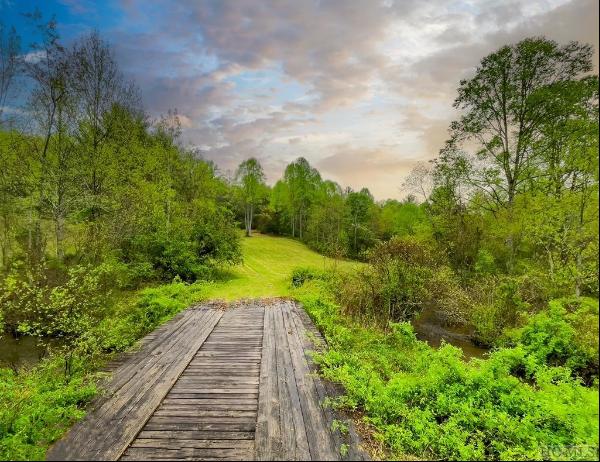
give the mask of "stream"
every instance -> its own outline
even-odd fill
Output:
[[[428,342],[431,347],[437,348],[441,345],[442,340],[454,346],[459,347],[463,350],[465,359],[478,358],[482,358],[489,350],[473,343],[472,339],[473,330],[466,326],[459,326],[447,325],[443,322],[443,318],[435,309],[425,309],[417,318],[411,321],[418,339],[424,341]]]
[[[0,367],[9,368],[16,370],[23,368],[30,368],[36,365],[47,353],[47,344],[42,344],[37,338],[29,336],[21,336],[16,338],[9,333],[4,333],[0,339]]]
[[[473,343],[471,339],[472,331],[466,326],[450,326],[445,324],[435,310],[426,308],[412,323],[418,339],[428,342],[430,346],[437,348],[441,345],[442,340],[450,344],[462,348],[465,359],[480,358],[489,350]],[[40,343],[37,338],[28,336],[13,337],[10,333],[4,333],[0,339],[0,367],[6,367],[14,369],[30,368],[37,364],[47,353],[48,345]]]

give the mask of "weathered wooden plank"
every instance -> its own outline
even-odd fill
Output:
[[[252,388],[245,388],[241,386],[233,386],[225,388],[216,388],[208,386],[202,387],[184,388],[184,385],[180,386],[173,387],[173,394],[233,394],[231,393],[240,394],[245,393],[250,394],[254,393],[258,394],[258,387]]]
[[[196,370],[198,369],[187,370],[185,374],[186,377],[203,376],[212,376],[219,377],[217,376],[232,377],[253,377],[260,372],[260,368],[253,368],[251,369],[246,369],[242,370],[230,369],[231,370],[222,369],[216,370],[212,369]]]
[[[202,423],[211,424],[244,424],[249,423],[255,426],[255,415],[240,417],[207,416],[192,415],[182,416],[163,416],[154,414],[147,423],[147,425],[158,425],[174,423],[179,424],[204,424]]]
[[[192,408],[194,409],[165,409],[161,408],[154,412],[153,416],[166,417],[203,417],[230,418],[247,417],[252,419],[256,419],[256,413],[254,409],[248,410],[233,410],[229,409],[221,410],[210,409],[210,410]]]
[[[190,406],[191,405],[204,405],[208,406],[220,404],[232,406],[238,404],[248,404],[256,407],[258,404],[256,397],[250,398],[202,398],[198,399],[190,398],[172,398],[166,397],[163,401],[161,406],[182,405]]]
[[[304,350],[302,339],[306,337],[304,326],[295,322],[292,302],[282,304],[282,313],[290,347],[290,353],[296,378],[301,407],[310,451],[310,455],[313,460],[339,460],[339,453],[335,450],[331,435],[331,429],[328,425],[322,409],[319,404],[319,397],[315,387],[315,379],[308,366],[308,359]]]
[[[163,448],[167,449],[190,448],[220,448],[224,449],[229,448],[246,449],[253,448],[254,444],[252,440],[234,440],[230,439],[226,440],[191,439],[171,438],[156,439],[152,438],[138,438],[132,443],[131,447],[140,448]]]
[[[175,449],[161,448],[141,448],[133,447],[129,449],[127,456],[121,460],[174,460],[181,459],[204,460],[213,460],[217,459],[230,460],[242,460],[249,450],[246,448],[190,448],[188,447]]]
[[[275,356],[274,313],[273,309],[265,309],[264,316],[264,330],[258,406],[255,447],[255,459],[260,460],[279,460],[283,457],[282,450],[281,432],[279,422],[279,396],[277,379],[278,375]]]
[[[164,399],[162,404],[148,420],[138,436],[123,455],[122,460],[145,459],[193,459],[197,460],[248,459],[254,454],[253,438],[256,422],[260,364],[261,360],[264,312],[262,308],[241,316],[238,309],[226,311],[219,323],[194,356]],[[216,335],[229,339],[238,330],[251,345],[229,341],[214,340]],[[225,446],[214,447],[204,441],[223,440]],[[195,440],[193,447],[178,441]],[[170,438],[166,444],[165,438]]]
[[[257,401],[259,392],[257,391],[240,393],[239,391],[233,391],[230,393],[187,393],[171,392],[168,396],[171,398],[184,399],[188,398],[193,399],[210,398],[208,399],[217,398],[227,398],[234,399],[239,397],[252,398]]]
[[[258,407],[257,404],[237,404],[233,403],[223,404],[216,404],[197,404],[193,405],[194,412],[207,411],[252,411],[256,412]],[[159,411],[189,411],[191,405],[177,405],[172,404],[168,405],[161,405]]]
[[[108,396],[80,422],[74,426],[68,434],[51,448],[47,455],[49,460],[95,459],[116,460],[127,447],[184,369],[221,317],[223,312],[216,310],[193,310],[187,311],[172,324],[172,329],[164,328],[159,336],[149,342],[140,354],[134,356],[115,372],[115,380],[109,386]]]
[[[149,439],[156,439],[169,438],[173,439],[177,438],[199,440],[211,440],[215,439],[224,440],[232,439],[237,440],[254,440],[254,432],[252,431],[245,432],[227,431],[164,431],[142,430],[138,436],[138,438]]]
[[[258,386],[258,379],[247,378],[233,378],[219,377],[193,376],[182,376],[178,381],[178,385],[183,384],[191,384],[200,385],[208,383],[209,384],[213,384],[218,386],[223,385],[238,385],[249,386],[254,385]]]
[[[153,422],[149,422],[144,426],[144,430],[166,430],[177,431],[181,430],[186,431],[226,431],[253,432],[255,429],[255,422],[237,422],[225,423],[185,422],[168,421],[159,423]]]
[[[278,374],[280,379],[278,385],[282,405],[280,409],[280,422],[283,438],[283,450],[286,457],[291,460],[309,460],[310,454],[298,390],[290,352],[290,347],[287,333],[280,304],[275,312],[276,340],[277,338],[276,351]],[[294,429],[290,433],[289,429]]]

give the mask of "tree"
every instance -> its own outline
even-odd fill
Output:
[[[42,43],[33,46],[38,58],[27,63],[26,68],[27,74],[34,84],[29,101],[29,105],[35,121],[37,131],[43,133],[41,143],[34,141],[31,146],[38,156],[39,167],[37,177],[33,182],[37,197],[32,197],[30,213],[32,225],[29,229],[28,253],[36,262],[41,259],[44,251],[42,242],[41,221],[49,203],[54,205],[53,215],[56,219],[55,224],[58,257],[62,259],[62,225],[64,221],[63,193],[65,168],[63,161],[66,155],[64,142],[66,138],[67,101],[72,85],[69,73],[70,56],[66,49],[60,44],[55,22],[51,19],[48,23],[38,22],[37,27],[43,35]],[[59,165],[52,176],[51,169],[50,151],[54,148]],[[51,197],[55,192],[59,204],[54,203]],[[39,21],[39,15],[35,14],[31,16],[33,20]]]
[[[362,188],[360,192],[349,191],[346,198],[346,204],[348,212],[352,239],[351,251],[353,255],[357,256],[363,248],[368,245],[372,239],[372,231],[369,226],[373,207],[374,207],[374,199],[370,192],[367,188]]]
[[[244,219],[246,236],[251,237],[252,227],[255,210],[264,198],[266,193],[265,176],[261,165],[258,160],[254,158],[250,158],[240,163],[236,173],[236,180],[238,183],[242,202],[244,209]]]
[[[309,212],[305,235],[307,243],[321,253],[336,257],[341,257],[348,253],[347,233],[344,227],[346,216],[345,198],[341,187],[336,183],[329,180],[324,180],[319,186],[315,194],[313,202]]]
[[[4,24],[0,21],[0,127],[2,126],[3,120],[3,113],[5,109],[6,103],[12,91],[21,66],[21,62],[19,58],[20,48],[20,38],[13,26],[8,31]]]
[[[401,190],[409,194],[410,195],[417,194],[421,201],[426,201],[429,197],[432,191],[433,186],[432,183],[432,167],[425,162],[418,162],[415,166],[408,175],[407,175],[402,184]]]
[[[533,146],[540,137],[540,128],[554,116],[543,98],[538,95],[550,86],[575,80],[583,74],[592,70],[592,46],[572,42],[562,47],[555,42],[544,38],[529,38],[511,46],[505,46],[483,59],[472,78],[461,81],[454,107],[464,111],[464,115],[450,126],[451,137],[443,151],[440,161],[450,163],[461,157],[465,163],[464,178],[470,186],[484,192],[493,203],[500,206],[513,203],[516,194],[526,189],[537,173],[540,161]],[[474,145],[477,151],[474,158],[468,156],[464,149]]]
[[[287,204],[289,206],[292,232],[292,236],[296,237],[296,230],[298,230],[298,235],[302,240],[307,214],[317,188],[321,181],[320,173],[311,166],[305,158],[300,157],[286,167],[284,174],[284,182],[286,186]]]
[[[114,107],[121,107],[132,113],[138,112],[139,103],[136,87],[131,83],[126,81],[119,70],[111,48],[96,32],[93,32],[74,45],[72,62],[73,70],[73,88],[78,104],[78,123],[75,135],[82,158],[84,195],[83,200],[86,205],[85,217],[91,223],[89,241],[93,253],[97,253],[99,228],[98,220],[108,207],[109,195],[106,189],[110,176],[109,170],[110,160],[107,156],[107,150],[103,149],[108,143],[115,128],[114,119],[110,116]]]
[[[2,267],[6,267],[10,251],[11,243],[14,237],[16,218],[18,214],[16,205],[18,196],[23,185],[17,173],[23,164],[17,161],[19,154],[15,148],[18,141],[12,133],[0,133],[0,187],[0,250]],[[19,57],[20,47],[20,38],[14,28],[7,29],[4,24],[0,21],[0,129],[4,127],[5,121],[3,116],[7,102],[12,94],[17,77],[22,69]]]

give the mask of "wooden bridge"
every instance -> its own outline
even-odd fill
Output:
[[[358,447],[356,435],[350,425],[350,433],[343,435],[332,429],[336,414],[322,403],[335,390],[316,376],[309,352],[322,347],[322,340],[304,311],[291,301],[250,303],[225,309],[207,305],[186,310],[145,338],[139,351],[114,364],[112,379],[106,386],[106,391],[85,418],[74,426],[67,435],[49,450],[48,460],[317,460],[364,459],[364,454]]]

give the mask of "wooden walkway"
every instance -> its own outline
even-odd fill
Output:
[[[334,391],[316,376],[310,357],[311,351],[322,346],[322,341],[303,310],[290,301],[278,301],[265,304],[258,302],[226,309],[208,307],[190,308],[148,336],[139,351],[116,364],[112,378],[103,397],[95,403],[91,412],[47,453],[48,460],[315,460],[365,459],[364,454],[359,450],[355,432],[343,436],[332,428],[336,416],[332,410],[322,406],[324,399]]]

